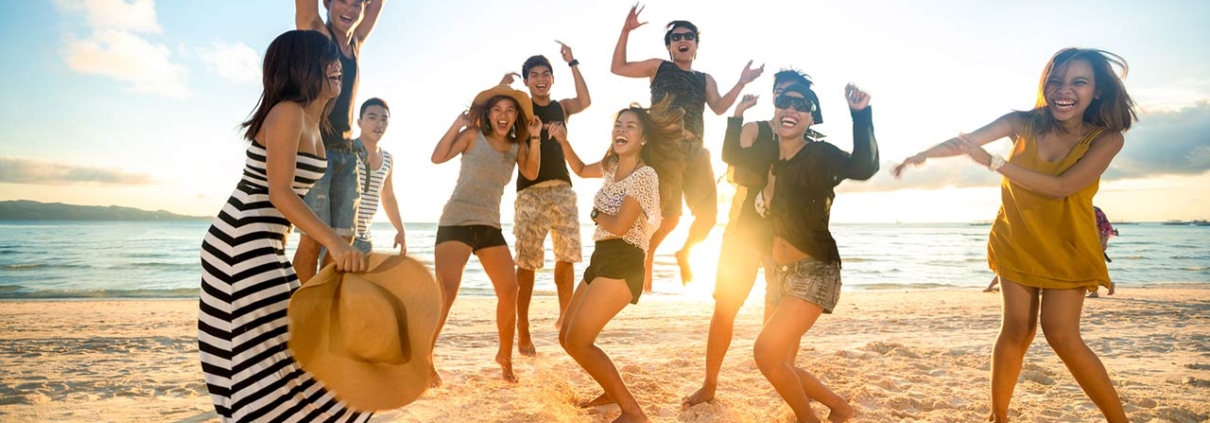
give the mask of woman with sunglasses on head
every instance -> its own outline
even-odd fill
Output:
[[[1092,200],[1098,190],[1100,178],[1124,144],[1123,134],[1137,118],[1132,101],[1112,66],[1117,63],[1127,74],[1126,62],[1114,54],[1094,49],[1065,48],[1049,59],[1039,82],[1035,109],[1010,113],[971,133],[953,138],[908,158],[892,170],[898,178],[908,164],[920,165],[930,158],[966,155],[979,164],[1001,174],[1002,205],[989,235],[988,264],[1001,281],[1002,325],[993,350],[991,377],[991,412],[988,421],[1004,422],[1025,354],[1033,340],[1040,320],[1046,340],[1109,422],[1127,422],[1120,399],[1101,361],[1080,337],[1080,321],[1085,292],[1104,286],[1112,288],[1099,239]],[[1014,140],[1009,158],[989,154],[981,146],[1006,137]]]
[[[581,282],[572,295],[559,336],[560,344],[602,388],[604,393],[597,399],[580,404],[585,407],[617,402],[622,414],[613,422],[647,422],[647,417],[622,380],[612,359],[594,344],[603,327],[628,304],[636,304],[643,292],[644,264],[651,236],[661,223],[660,203],[667,193],[679,180],[684,164],[678,149],[682,138],[683,110],[670,107],[673,98],[669,97],[647,109],[634,105],[618,112],[611,137],[612,143],[603,160],[586,165],[572,149],[562,125],[552,126],[550,136],[561,144],[569,167],[580,177],[602,177],[605,182],[594,198],[594,207],[590,216],[596,225],[594,251]]]
[[[803,139],[818,112],[817,97],[808,86],[796,84],[785,88],[774,100],[773,142],[758,142],[759,126],[750,123],[740,128],[741,118],[729,118],[726,143],[738,143],[741,147],[737,163],[768,167],[751,171],[768,172],[768,182],[757,206],[772,222],[774,271],[783,297],[765,324],[754,345],[754,358],[759,369],[794,412],[799,422],[820,422],[810,407],[810,400],[817,400],[831,409],[828,419],[833,422],[846,421],[855,413],[845,399],[831,391],[809,372],[794,365],[793,351],[821,314],[832,312],[838,301],[841,288],[841,261],[836,243],[829,230],[830,208],[835,197],[834,188],[845,179],[867,180],[879,170],[878,150],[874,135],[869,95],[852,85],[846,86],[846,96],[853,122],[854,147],[850,155],[828,142]],[[755,104],[756,96],[743,97],[736,110],[740,113]]]

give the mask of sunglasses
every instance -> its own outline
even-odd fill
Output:
[[[776,98],[774,104],[777,109],[788,109],[792,107],[799,112],[812,112],[816,111],[816,104],[807,98],[797,97],[783,95]]]
[[[686,32],[684,33],[673,33],[669,36],[671,41],[680,41],[683,39],[687,41],[695,41],[696,37],[696,34],[692,32]]]

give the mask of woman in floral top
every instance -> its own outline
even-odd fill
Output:
[[[617,402],[621,410],[620,422],[647,422],[645,414],[623,382],[613,362],[594,342],[605,325],[629,303],[637,303],[642,292],[646,252],[652,233],[661,225],[660,201],[667,188],[678,181],[683,171],[683,160],[677,151],[684,136],[682,130],[683,111],[679,108],[669,109],[670,96],[647,110],[634,104],[618,113],[612,133],[612,145],[602,161],[586,165],[571,148],[562,125],[551,125],[550,136],[561,144],[570,168],[581,177],[602,177],[605,181],[595,197],[591,217],[597,226],[594,236],[595,248],[584,277],[572,296],[560,334],[560,344],[603,388],[604,394],[581,405],[587,407]]]

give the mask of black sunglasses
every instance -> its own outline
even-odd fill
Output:
[[[785,95],[781,95],[775,99],[774,104],[777,109],[788,109],[792,107],[799,112],[812,112],[816,111],[816,107],[815,103],[808,99],[803,97],[796,97]]]
[[[695,41],[696,37],[696,33],[692,32],[686,32],[684,33],[673,33],[669,36],[671,41],[679,41],[683,39],[687,41]]]

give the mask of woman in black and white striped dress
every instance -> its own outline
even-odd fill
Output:
[[[340,270],[364,271],[364,256],[326,226],[306,207],[301,197],[326,169],[326,157],[320,135],[320,123],[341,88],[341,67],[336,46],[321,33],[310,31],[290,31],[274,39],[264,57],[264,91],[252,118],[243,124],[249,144],[243,177],[205,235],[201,255],[203,272],[201,285],[198,340],[203,373],[217,412],[224,422],[279,421],[366,421],[371,416],[347,410],[330,392],[297,365],[288,349],[287,306],[291,295],[299,286],[297,277],[284,253],[286,236],[293,223],[325,244]]]

